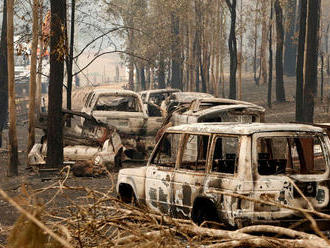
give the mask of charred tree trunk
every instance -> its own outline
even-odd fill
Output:
[[[319,34],[320,12],[320,8],[321,0],[308,0],[307,24],[306,43],[306,49],[305,66],[304,70],[305,74],[304,93],[303,102],[304,100],[304,108],[303,110],[304,122],[312,123],[314,115],[314,98],[317,94],[317,77],[318,55]]]
[[[261,9],[262,17],[262,35],[261,39],[260,56],[260,64],[261,74],[260,72],[261,78],[261,83],[266,85],[267,83],[267,60],[266,56],[267,52],[267,9],[267,1],[262,1],[262,11]]]
[[[323,95],[324,87],[324,56],[323,51],[320,56],[321,58],[321,86],[320,90],[321,102],[323,102],[323,98],[324,94]]]
[[[67,109],[70,110],[71,110],[72,105],[71,98],[72,91],[73,71],[73,57],[74,43],[75,23],[75,0],[72,0],[71,3],[71,16],[70,35],[70,43],[69,54],[68,54],[66,62],[67,66],[67,96],[66,94],[67,102]],[[67,124],[69,125],[67,126],[71,126],[70,120]]]
[[[235,33],[236,25],[236,0],[232,0],[232,2],[229,1],[231,0],[226,0],[226,3],[230,11],[231,17],[231,28],[228,43],[230,55],[230,81],[229,98],[234,99],[236,99],[236,81],[237,61],[237,52],[236,31]]]
[[[27,152],[30,152],[35,142],[35,123],[36,89],[36,79],[37,59],[38,37],[38,0],[33,0],[33,4],[32,8],[33,15],[32,38],[31,60],[30,71],[30,83],[29,106],[29,126],[28,143]]]
[[[276,15],[276,101],[279,102],[285,102],[285,93],[283,75],[283,43],[284,39],[283,20],[282,6],[281,8],[280,0],[275,0],[274,7]]]
[[[145,70],[146,72],[146,89],[150,89],[151,76],[151,72],[152,68],[151,69],[149,65],[147,65]]]
[[[47,136],[47,158],[46,160],[48,168],[57,168],[62,166],[63,158],[63,131],[62,108],[63,79],[64,73],[64,57],[65,51],[63,51],[64,44],[66,44],[65,39],[64,30],[66,15],[66,0],[50,0],[51,8],[51,25],[50,48],[50,71],[48,100],[48,113]]]
[[[1,32],[0,49],[0,147],[2,147],[2,132],[7,122],[8,114],[8,74],[7,51],[7,5],[6,1],[8,0],[3,0],[3,16]]]
[[[141,89],[140,90],[141,86],[141,81],[140,70],[137,64],[135,64],[135,69],[136,73],[135,78],[135,84],[134,91],[140,91]]]
[[[132,60],[132,56],[130,56],[128,68],[129,70],[128,86],[129,91],[130,90],[134,90],[134,65]]]
[[[268,83],[268,95],[267,99],[268,107],[271,108],[272,104],[272,86],[273,68],[273,52],[272,45],[272,41],[273,23],[272,25],[273,19],[273,0],[271,0],[270,20],[269,23],[269,64]]]
[[[42,63],[44,50],[44,46],[42,30],[43,20],[43,0],[40,0],[39,3],[39,49],[38,68],[37,80],[36,89],[36,106],[37,118],[40,116],[41,100],[42,77],[41,72],[42,74]]]
[[[142,64],[140,67],[140,76],[141,90],[146,90],[146,86],[145,73],[145,68]]]
[[[296,7],[296,0],[289,0],[287,4],[286,11],[287,24],[286,26],[285,43],[284,64],[284,73],[288,76],[293,76],[295,75],[296,67],[296,52],[297,48],[295,42],[294,36],[295,32]]]
[[[18,148],[16,128],[16,115],[15,92],[15,86],[14,63],[14,25],[13,21],[14,17],[14,0],[7,0],[7,43],[8,55],[8,84],[9,106],[9,157],[8,172],[8,176],[18,176]]]
[[[128,89],[130,90],[134,90],[134,57],[130,55],[129,54],[128,61],[129,59],[128,64],[129,75],[128,82]],[[130,29],[126,32],[128,32],[128,52],[131,53],[134,51],[134,31]],[[130,17],[127,24],[130,27],[134,27],[133,22],[131,17]]]
[[[259,82],[260,78],[257,75],[257,55],[258,37],[258,21],[257,19],[258,15],[257,13],[259,1],[256,1],[255,21],[254,26],[254,49],[253,66],[254,80],[257,86],[259,86]]]
[[[159,61],[158,79],[158,88],[162,89],[166,88],[165,77],[165,66],[164,57],[161,53]]]
[[[181,53],[180,48],[179,27],[179,18],[175,13],[171,13],[171,22],[172,36],[173,38],[171,46],[172,57],[171,84],[172,88],[175,88],[182,89],[181,74]]]
[[[326,67],[328,77],[330,73],[330,63],[329,59],[330,59],[328,46],[330,45],[328,45],[329,41],[329,32],[330,24],[327,24],[327,27],[325,37],[325,41],[326,57],[326,62],[327,64]]]
[[[300,0],[299,7],[299,30],[298,51],[297,55],[296,78],[296,114],[295,118],[297,122],[303,122],[304,118],[303,117],[303,99],[304,77],[304,71],[303,73],[304,68],[305,44],[306,29],[307,7],[307,0]]]

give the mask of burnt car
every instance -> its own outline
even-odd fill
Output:
[[[101,121],[117,128],[119,134],[120,134],[123,143],[127,149],[135,149],[139,148],[138,152],[142,153],[146,150],[154,145],[154,136],[159,128],[162,126],[163,119],[160,115],[152,116],[148,115],[148,111],[142,101],[140,95],[132,91],[126,90],[121,90],[105,89],[99,88],[101,89],[94,89],[86,96],[84,106],[81,111],[93,116],[97,120]]]
[[[264,117],[265,109],[261,106],[248,102],[229,99],[221,98],[200,98],[192,101],[190,106],[178,108],[172,112],[168,118],[168,121],[172,123],[172,125],[177,125],[200,122],[264,122]]]
[[[174,93],[163,101],[161,105],[161,108],[163,112],[163,117],[165,117],[179,107],[188,107],[191,103],[193,100],[203,98],[213,98],[214,96],[210,94],[206,93],[196,92],[178,92]]]
[[[174,89],[168,88],[166,89],[160,89],[148,90],[139,92],[139,93],[141,96],[143,103],[148,104],[148,103],[152,103],[156,105],[160,106],[163,101],[171,95],[176,92],[181,92],[181,90],[179,89]]]
[[[63,153],[65,162],[74,161],[91,161],[95,165],[104,165],[109,169],[121,166],[121,158],[125,148],[123,146],[119,135],[116,128],[105,123],[98,121],[93,117],[85,113],[76,111],[62,110],[64,123],[70,120],[71,124],[71,128],[64,125],[63,130]],[[40,143],[36,143],[28,154],[28,165],[37,169],[46,163],[47,147],[47,113],[42,113],[36,125],[36,127],[44,130],[45,135],[41,139]],[[84,120],[82,127],[80,124],[80,117]]]
[[[261,203],[249,199],[259,199],[267,201],[276,202],[289,207],[308,208],[309,204],[320,211],[329,213],[330,140],[322,128],[301,124],[241,123],[197,123],[168,128],[154,149],[146,166],[135,168],[120,169],[118,177],[117,192],[123,201],[144,204],[154,211],[182,218],[190,218],[199,225],[205,221],[216,221],[235,227],[261,223],[275,224],[286,223],[299,220],[304,217],[301,213],[289,208],[281,208],[275,205]]]
[[[147,110],[149,116],[156,116],[161,117],[162,115],[163,110],[161,109],[161,105],[165,99],[172,95],[172,94],[177,92],[181,92],[181,90],[179,89],[174,89],[169,88],[165,89],[160,89],[148,90],[139,92],[139,93],[144,104]]]

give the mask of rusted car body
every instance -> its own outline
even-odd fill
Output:
[[[222,98],[197,98],[189,104],[182,104],[172,111],[167,116],[164,120],[162,127],[158,133],[157,137],[159,137],[161,133],[163,133],[166,128],[170,126],[176,126],[184,124],[192,123],[211,122],[237,122],[241,123],[258,122],[264,122],[265,110],[263,107],[249,102]]]
[[[163,120],[160,114],[155,116],[150,116],[139,94],[132,91],[126,90],[98,89],[93,89],[86,97],[85,104],[81,111],[93,116],[97,120],[101,121],[117,128],[123,143],[126,148],[135,150],[136,152],[143,153],[149,148],[154,146],[154,136],[159,128],[161,127]]]
[[[260,223],[266,223],[279,224],[285,222],[297,221],[303,217],[300,213],[291,209],[261,203],[249,200],[249,198],[274,202],[289,206],[300,208],[308,208],[310,204],[320,211],[329,212],[329,206],[330,140],[322,128],[309,125],[297,124],[233,123],[198,123],[168,128],[156,146],[146,166],[138,168],[121,169],[118,174],[117,191],[123,200],[129,202],[134,199],[138,202],[145,204],[152,210],[177,217],[190,218],[199,224],[205,221],[218,221],[234,227]],[[248,198],[239,198],[237,194]]]
[[[215,98],[205,99],[203,98],[194,100],[188,108],[179,109],[173,112],[170,120],[174,126],[178,125],[191,123],[204,122],[264,122],[264,116],[265,110],[263,107],[247,102],[227,99],[219,98]]]
[[[191,103],[194,100],[202,98],[214,98],[214,96],[210,94],[206,93],[196,92],[178,92],[174,93],[163,101],[161,105],[161,106],[163,117],[166,117],[176,109],[179,107],[181,108],[184,107],[188,107]]]
[[[163,101],[167,98],[174,93],[178,92],[182,92],[181,91],[180,89],[174,89],[169,88],[165,89],[160,89],[148,90],[139,92],[139,93],[141,96],[143,103],[147,104],[148,103],[152,103],[157,105],[160,106]]]
[[[66,120],[70,119],[72,127],[63,127],[63,145],[64,161],[86,161],[84,160],[93,161],[93,165],[104,165],[109,169],[121,166],[121,159],[124,148],[121,142],[120,136],[115,128],[96,120],[91,116],[81,112],[67,110],[63,110],[62,112]],[[40,143],[35,144],[28,155],[28,164],[33,167],[39,167],[46,163],[47,145],[47,138],[44,134]],[[42,114],[36,126],[44,131],[45,134],[47,133],[47,114]],[[79,125],[81,117],[84,121],[82,126]]]

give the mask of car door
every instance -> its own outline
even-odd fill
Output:
[[[198,196],[200,196],[203,191],[206,173],[207,165],[207,156],[209,144],[210,136],[208,135],[185,134],[183,139],[182,146],[182,152],[178,164],[177,168],[175,169],[173,187],[173,213],[176,217],[183,218],[189,218],[190,214],[193,204],[194,199]]]
[[[234,194],[239,194],[249,196],[253,188],[253,185],[251,169],[251,154],[250,156],[251,143],[249,138],[245,136],[222,134],[218,134],[213,137],[212,144],[210,148],[210,170],[205,181],[204,193],[208,196],[213,198],[218,204],[218,211],[219,217],[223,222],[231,225],[235,225],[235,220],[241,218],[243,210],[246,211],[251,212],[250,202],[243,202],[238,198],[231,195]],[[225,192],[229,194],[223,194],[219,192]]]
[[[160,212],[164,214],[171,214],[171,207],[173,199],[173,189],[172,185],[173,181],[174,173],[177,157],[177,144],[179,144],[174,141],[178,141],[180,134],[165,133],[152,154],[146,170],[146,178],[145,187],[146,203],[148,207],[155,211]]]

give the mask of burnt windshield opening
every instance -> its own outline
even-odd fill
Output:
[[[140,112],[140,106],[137,98],[133,96],[119,96],[105,95],[101,95],[97,101],[95,108],[95,110],[104,111],[114,111],[133,112]]]
[[[322,146],[322,139],[318,136],[313,136],[279,137],[265,137],[259,138],[257,142],[258,168],[258,173],[261,175],[273,175],[284,174],[288,175],[303,174],[323,174],[326,170],[326,162]]]

